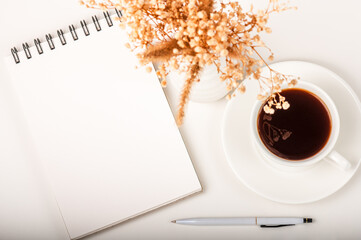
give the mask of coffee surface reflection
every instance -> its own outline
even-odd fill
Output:
[[[306,90],[297,88],[284,89],[281,93],[290,104],[290,108],[286,110],[281,109],[277,109],[274,114],[266,114],[263,110],[264,105],[260,108],[257,119],[257,125],[258,133],[263,143],[268,150],[279,157],[289,160],[303,160],[311,157],[321,151],[326,144],[330,136],[332,125],[330,114],[326,106],[320,98],[314,94]]]

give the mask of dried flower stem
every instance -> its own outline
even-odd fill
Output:
[[[270,68],[265,59],[256,48],[260,47],[268,49],[268,59],[272,60],[275,54],[265,45],[260,36],[261,32],[271,33],[271,29],[267,25],[270,14],[292,9],[278,0],[268,0],[268,5],[265,9],[254,12],[253,5],[247,12],[242,8],[239,2],[234,1],[220,2],[219,7],[215,8],[214,0],[174,0],[170,1],[162,0],[82,0],[81,3],[88,7],[104,9],[117,7],[123,12],[122,23],[128,26],[129,33],[130,49],[142,50],[143,54],[138,54],[142,65],[155,61],[161,62],[157,74],[162,81],[162,86],[166,85],[166,76],[172,70],[188,73],[181,93],[177,118],[177,123],[182,125],[185,112],[185,107],[188,101],[192,86],[199,80],[199,72],[208,65],[214,64],[218,70],[220,80],[227,84],[227,89],[231,91],[238,88],[241,93],[245,92],[245,85],[241,84],[244,77],[252,75],[259,82],[261,91],[258,97],[263,100],[268,99],[270,108],[274,107],[278,108],[285,102],[279,93],[283,83],[287,83],[291,86],[297,83],[297,78],[279,73]],[[264,65],[270,70],[270,77],[261,76],[261,69]]]
[[[194,82],[196,82],[198,78],[198,75],[201,69],[200,68],[198,64],[194,64],[192,67],[192,70],[191,68],[190,73],[185,82],[180,96],[180,100],[178,108],[178,112],[177,114],[176,121],[178,125],[179,126],[183,124],[183,121],[185,113],[185,107],[188,101],[192,86],[193,86]]]

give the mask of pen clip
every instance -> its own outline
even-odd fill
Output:
[[[290,226],[295,226],[295,224],[283,224],[281,225],[260,225],[261,228],[276,228]]]

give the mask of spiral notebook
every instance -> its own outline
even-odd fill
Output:
[[[21,48],[13,48],[6,61],[12,79],[11,84],[21,112],[25,119],[31,142],[38,160],[33,164],[42,163],[50,182],[62,216],[71,239],[77,239],[188,196],[201,190],[201,186],[178,129],[161,86],[154,70],[149,74],[144,68],[134,69],[138,62],[134,54],[124,47],[127,37],[109,12],[105,12],[103,18],[94,16],[88,21],[83,20],[76,26],[71,24],[68,29],[59,30],[54,34],[48,34],[42,39],[36,38],[32,44],[24,43]]]

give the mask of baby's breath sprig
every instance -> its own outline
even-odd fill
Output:
[[[161,81],[162,86],[166,86],[166,77],[170,71],[186,72],[186,77],[178,108],[177,120],[178,126],[183,123],[186,105],[193,85],[200,80],[198,76],[205,66],[214,64],[217,68],[221,81],[225,82],[230,93],[236,89],[243,94],[246,90],[243,79],[251,75],[258,80],[260,87],[260,99],[264,100],[269,99],[264,111],[271,113],[278,109],[287,109],[289,104],[280,93],[281,87],[285,82],[291,85],[297,84],[296,78],[276,72],[267,63],[258,51],[259,47],[268,50],[268,60],[273,61],[274,54],[259,37],[261,32],[269,33],[273,31],[266,25],[271,14],[295,8],[289,7],[287,3],[276,0],[269,0],[268,5],[265,9],[254,11],[253,6],[248,10],[244,10],[238,2],[232,0],[216,4],[214,0],[85,0],[81,0],[82,4],[88,7],[103,9],[116,8],[122,11],[123,15],[121,22],[122,27],[127,26],[129,31],[129,41],[126,46],[133,50],[137,49],[139,58],[142,66],[152,62],[160,62],[157,74]],[[261,68],[265,65],[270,72],[270,77],[264,77],[261,73]],[[234,95],[230,94],[226,97],[230,98]]]

